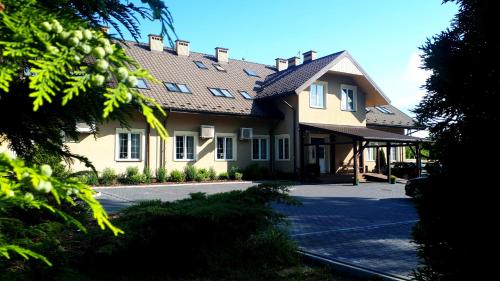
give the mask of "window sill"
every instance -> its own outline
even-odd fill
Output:
[[[257,161],[262,162],[269,161],[269,159],[251,159],[251,161]]]
[[[326,109],[326,107],[322,107],[310,106],[310,108],[315,109]]]
[[[142,159],[115,159],[116,162],[142,162]]]
[[[290,159],[277,159],[274,161],[278,161],[282,162],[286,161],[290,161]]]
[[[216,162],[232,162],[236,161],[236,159],[215,159]]]
[[[196,159],[175,159],[172,161],[177,162],[196,162]]]

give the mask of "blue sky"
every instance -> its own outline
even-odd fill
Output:
[[[324,56],[340,50],[348,50],[391,100],[393,104],[407,112],[417,104],[424,92],[419,89],[428,74],[418,68],[420,64],[418,48],[430,37],[448,27],[453,16],[459,8],[453,3],[441,4],[441,0],[328,0],[318,1],[272,0],[234,1],[222,0],[165,0],[174,18],[176,31],[180,39],[191,41],[191,50],[212,54],[217,46],[229,48],[230,57],[274,65],[274,59],[278,57],[288,58],[292,56],[312,49],[318,52],[318,56]],[[158,23],[146,23],[142,25],[143,42],[147,42],[147,34],[160,32]]]

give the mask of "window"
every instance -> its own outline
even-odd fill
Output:
[[[142,151],[142,130],[133,130],[129,131],[122,129],[117,129],[116,146],[116,152],[115,161],[141,161]]]
[[[372,112],[371,111],[371,109],[366,107],[365,109],[366,113]]]
[[[393,112],[388,109],[384,107],[379,106],[375,106],[376,109],[381,112],[385,114],[393,114]]]
[[[179,84],[167,82],[164,83],[167,89],[168,90],[172,92],[190,93],[192,93],[191,92],[187,86],[186,84]]]
[[[290,146],[289,139],[288,135],[286,136],[277,136],[276,146],[277,146],[276,152],[277,156],[276,159],[279,160],[289,160],[290,158]]]
[[[174,132],[174,160],[181,161],[194,161],[196,158],[196,149],[197,145],[196,143],[196,139],[197,134],[194,132]]]
[[[248,76],[259,77],[255,71],[247,69],[244,69],[244,70]]]
[[[268,160],[269,150],[269,137],[265,136],[255,136],[252,140],[252,147],[251,151],[252,155],[252,160]]]
[[[394,147],[389,148],[391,149],[390,154],[390,161],[397,161],[397,149],[398,148]]]
[[[315,83],[310,86],[310,107],[315,108],[325,108],[325,84],[321,83]]]
[[[246,99],[252,99],[252,97],[247,93],[249,92],[243,91],[239,91],[242,96]]]
[[[134,88],[143,89],[149,89],[144,79],[139,78],[137,81],[137,83],[134,87]]]
[[[213,88],[209,88],[210,92],[215,96],[226,97],[230,98],[234,98],[232,94],[227,89]]]
[[[216,160],[235,160],[236,140],[236,136],[234,135],[216,135]]]
[[[227,72],[220,64],[214,63],[213,65],[218,71],[223,72]]]
[[[346,111],[356,111],[356,102],[357,88],[354,86],[345,85],[341,85],[341,110]]]
[[[367,154],[367,161],[375,161],[376,159],[376,149],[372,147],[370,147],[366,149],[367,153],[366,156]]]
[[[199,61],[194,61],[194,62],[198,68],[203,69],[208,69],[203,62]]]

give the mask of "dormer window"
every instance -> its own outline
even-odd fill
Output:
[[[220,64],[216,63],[213,64],[213,65],[218,71],[223,72],[227,72],[226,69],[223,68]]]
[[[259,77],[255,71],[248,69],[244,69],[245,72],[248,76]]]
[[[345,111],[349,111],[353,112],[356,111],[357,92],[357,88],[356,86],[346,85],[341,85],[341,110]]]

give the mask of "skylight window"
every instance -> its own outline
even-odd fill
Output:
[[[221,89],[215,88],[209,88],[210,92],[215,96],[224,96],[220,90]]]
[[[259,77],[255,71],[248,69],[244,69],[244,71],[245,71],[247,75],[255,77]]]
[[[252,99],[252,97],[247,93],[249,92],[243,91],[239,91],[242,96],[246,99]]]
[[[140,79],[140,77],[137,82],[136,86],[134,86],[134,88],[143,89],[149,89],[144,79]]]
[[[227,89],[213,88],[209,88],[210,92],[215,96],[226,97],[230,98],[234,98],[232,94]]]
[[[384,107],[379,106],[375,106],[376,109],[385,114],[393,114],[393,112],[388,109]]]
[[[190,93],[192,93],[191,92],[187,86],[186,84],[179,84],[167,82],[164,83],[167,89],[168,90],[172,92]]]
[[[208,69],[203,62],[199,61],[194,61],[194,62],[198,68],[203,69]]]
[[[217,70],[222,72],[226,72],[226,71],[220,64],[214,63],[213,65]]]
[[[371,109],[367,107],[365,109],[366,113],[372,112],[371,111]]]

